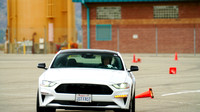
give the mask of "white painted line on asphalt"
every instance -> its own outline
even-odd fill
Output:
[[[165,96],[176,95],[181,94],[194,93],[200,92],[200,90],[195,90],[191,91],[186,91],[173,93],[169,93],[161,95],[161,96]]]

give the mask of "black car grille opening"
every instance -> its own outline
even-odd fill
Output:
[[[42,101],[44,101],[45,97],[45,95],[42,95]]]
[[[105,95],[109,95],[113,93],[112,89],[105,85],[89,84],[62,84],[60,85],[55,89],[56,93],[63,93],[78,94],[98,94]]]
[[[80,102],[68,101],[54,100],[50,103],[56,103],[62,105],[71,105],[84,106],[103,106],[116,105],[116,103],[112,102],[94,102],[86,103]]]

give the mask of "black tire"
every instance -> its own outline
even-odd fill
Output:
[[[36,108],[36,112],[56,112],[56,109],[52,108],[42,107],[39,106],[39,95],[37,91],[37,97]]]
[[[135,112],[135,89],[134,92],[132,102],[132,112]]]
[[[133,98],[131,102],[133,103],[131,103],[132,109],[131,107],[132,110],[128,112],[135,112],[135,90],[134,93]]]

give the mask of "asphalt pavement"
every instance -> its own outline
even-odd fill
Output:
[[[133,54],[122,54],[123,58],[125,62],[128,69],[132,65],[140,66],[139,67],[140,70],[134,73],[136,80],[136,95],[146,91],[150,88],[152,88],[154,95],[154,99],[148,98],[142,98],[136,99],[136,112],[199,112],[200,108],[200,56],[198,53],[195,57],[193,54],[178,54],[178,61],[174,61],[174,54],[158,54],[157,56],[154,54],[135,54],[136,59],[140,58],[142,62],[133,63]],[[45,71],[42,69],[38,69],[37,64],[41,62],[45,62],[48,66],[55,54],[25,54],[27,55],[19,54],[6,54],[0,53],[0,112],[35,112],[36,102],[36,95],[38,84],[38,77]],[[57,112],[95,112],[93,111],[89,111],[73,110],[75,111],[67,110],[57,110]],[[177,67],[177,74],[169,74],[169,67]],[[106,112],[112,112],[111,110]]]

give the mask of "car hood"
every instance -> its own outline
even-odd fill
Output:
[[[98,69],[88,68],[90,69],[84,68],[63,68],[61,69],[50,69],[48,70],[43,74],[44,76],[43,80],[47,80],[52,81],[63,83],[106,83],[104,84],[113,83],[123,83],[128,75],[126,71],[113,70],[105,69]]]

